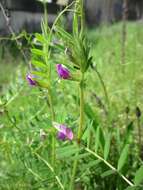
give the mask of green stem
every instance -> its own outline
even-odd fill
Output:
[[[49,89],[48,92],[48,96],[50,108],[51,116],[51,122],[53,123],[55,120],[55,114],[53,106],[53,102],[52,98],[51,89]],[[54,168],[55,164],[55,160],[56,158],[55,149],[56,144],[55,137],[55,132],[53,132],[52,139],[52,164]]]
[[[69,190],[74,190],[74,183],[77,170],[78,158],[77,159],[79,152],[77,152],[76,157],[75,161],[74,159],[72,174],[70,184]]]
[[[51,89],[49,89],[48,92],[48,97],[50,106],[51,118],[52,121],[55,121],[55,115],[53,106],[53,102],[52,98]]]
[[[78,136],[77,137],[79,145],[81,140],[82,135],[84,120],[84,75],[82,72],[82,78],[79,86],[80,94],[80,118],[78,132]]]
[[[81,34],[83,32],[84,28],[84,5],[83,0],[80,0],[80,5],[81,19]]]
[[[126,181],[127,184],[131,186],[134,186],[134,184],[130,181],[122,174],[113,166],[108,162],[96,153],[91,150],[87,148],[85,148],[85,150],[94,156],[98,159],[105,163],[111,170],[117,173],[118,173],[119,176],[125,181]]]
[[[74,7],[75,10],[73,18],[73,34],[76,35],[78,34],[78,28],[79,30],[78,25],[78,13],[79,15],[78,11],[78,7],[79,3],[78,0],[75,2],[75,9]]]
[[[80,98],[80,114],[79,125],[77,135],[77,142],[78,142],[77,146],[81,147],[80,146],[82,136],[84,121],[84,74],[81,70],[81,80],[79,84]],[[81,35],[83,33],[84,25],[83,7],[83,0],[76,0],[75,7],[75,11],[73,25],[73,33],[75,36],[78,35],[79,32],[78,23],[79,14],[77,13],[79,8],[80,12],[80,21],[81,25],[80,27],[80,31]],[[78,160],[79,150],[76,155],[76,158],[73,164],[73,168],[72,173],[70,184],[69,190],[74,190],[75,177],[76,175],[78,163]]]
[[[82,72],[82,77],[79,85],[80,93],[80,115],[79,126],[78,130],[77,137],[78,146],[80,146],[81,139],[83,130],[84,120],[84,75]],[[78,156],[79,152],[77,152],[75,162],[74,160],[72,174],[71,179],[70,186],[69,190],[74,190],[74,183],[77,170],[78,160]]]

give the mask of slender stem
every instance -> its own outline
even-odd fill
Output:
[[[79,12],[78,11],[78,7],[79,3],[78,0],[76,0],[75,5],[75,9],[74,7],[75,11],[73,17],[73,34],[76,35],[78,34],[78,29],[79,31],[78,24],[78,16]]]
[[[82,72],[82,78],[79,86],[80,94],[80,118],[78,132],[78,136],[77,137],[79,145],[81,140],[82,135],[84,120],[84,75]]]
[[[81,69],[81,80],[79,84],[80,98],[80,114],[79,125],[77,133],[77,146],[80,146],[82,136],[84,121],[84,74]],[[75,11],[73,25],[73,33],[76,37],[79,33],[78,23],[80,17],[80,32],[81,36],[83,34],[84,24],[83,7],[83,0],[76,0],[75,7]],[[75,162],[74,160],[72,174],[70,183],[70,187],[69,190],[74,190],[74,183],[77,170],[78,162],[78,156],[79,152],[77,152]],[[80,15],[78,14],[78,10],[80,10]]]
[[[81,80],[79,85],[80,95],[80,118],[78,131],[77,138],[79,144],[80,146],[80,143],[82,135],[84,120],[84,71],[83,73],[81,69]],[[81,34],[83,34],[84,24],[84,13],[83,6],[84,8],[83,1],[83,0],[76,1],[79,2],[80,12],[81,15],[80,20],[81,24],[80,28],[81,26],[80,30]]]
[[[81,139],[82,135],[84,120],[84,75],[82,72],[82,77],[79,85],[80,93],[80,115],[79,126],[77,136],[77,140],[78,144],[76,145],[80,146]],[[74,190],[74,183],[77,170],[78,160],[78,156],[79,152],[77,152],[75,162],[74,160],[72,174],[71,179],[70,186],[69,190]]]
[[[52,121],[55,121],[55,114],[54,110],[52,97],[51,90],[50,88],[48,91],[48,97],[50,106],[51,118]]]
[[[48,92],[48,97],[50,106],[51,118],[51,119],[52,124],[55,120],[55,114],[53,106],[53,102],[52,98],[51,89],[49,89]],[[55,132],[53,132],[52,139],[52,164],[54,168],[55,164],[55,160],[56,158],[55,149],[56,144],[55,137]]]
[[[74,159],[72,174],[70,184],[69,190],[74,190],[74,183],[77,170],[78,161],[78,157],[77,159],[79,152],[77,152],[76,157],[75,161]]]
[[[117,173],[118,173],[119,176],[123,179],[125,180],[123,181],[127,181],[125,182],[129,184],[127,185],[134,186],[134,184],[130,181],[122,174],[113,166],[108,162],[105,160],[100,156],[98,154],[87,148],[85,148],[86,151],[93,155],[98,159],[105,163],[109,168]]]
[[[83,0],[80,0],[80,7],[81,11],[80,9],[81,15],[81,34],[83,32],[84,28],[84,22],[85,24],[84,19],[84,5]]]

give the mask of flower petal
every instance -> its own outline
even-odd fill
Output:
[[[72,140],[73,138],[73,133],[71,129],[67,128],[66,131],[66,135],[67,139]]]
[[[58,138],[61,140],[65,140],[66,139],[66,135],[64,133],[60,132],[58,132]]]
[[[56,66],[59,77],[63,79],[69,79],[70,77],[70,73],[68,69],[63,66],[61,65],[63,64],[57,64]]]
[[[32,75],[31,74],[27,74],[26,78],[28,82],[31,86],[35,86],[36,85],[36,81],[34,80]]]
[[[73,134],[72,130],[64,125],[63,124],[59,124],[55,122],[53,122],[53,126],[58,130],[58,138],[62,140],[67,140],[65,139],[72,140],[74,135]]]

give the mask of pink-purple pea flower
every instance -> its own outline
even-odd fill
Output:
[[[28,82],[31,86],[36,86],[37,83],[34,79],[33,75],[29,74],[27,74],[26,78]]]
[[[71,78],[70,73],[70,71],[65,67],[61,64],[57,64],[56,66],[57,72],[60,78],[65,79],[70,79]]]
[[[58,137],[59,139],[64,141],[65,140],[72,140],[73,138],[73,133],[71,129],[66,126],[65,125],[54,122],[53,121],[53,126],[57,129],[58,133]]]

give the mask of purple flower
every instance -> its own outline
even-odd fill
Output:
[[[28,82],[31,86],[35,86],[37,84],[35,80],[34,79],[34,78],[31,74],[27,74],[26,78]]]
[[[69,70],[61,64],[57,64],[56,67],[59,77],[63,79],[67,79],[71,78]]]
[[[61,140],[72,140],[73,138],[73,133],[71,129],[62,124],[59,124],[54,122],[53,125],[58,131],[58,138]]]

